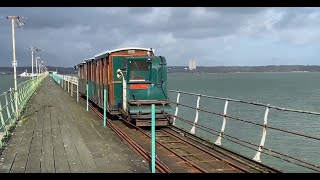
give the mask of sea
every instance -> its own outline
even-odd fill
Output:
[[[284,108],[296,109],[315,112],[320,112],[320,73],[316,72],[289,72],[281,73],[274,72],[270,73],[168,73],[168,90],[177,90],[218,97],[229,98],[251,102],[256,102]],[[261,161],[265,164],[285,172],[316,172],[308,168],[302,167],[306,165],[287,157],[293,157],[311,164],[320,165],[320,141],[291,134],[280,131],[272,128],[281,129],[287,131],[299,133],[313,137],[320,138],[320,116],[316,115],[304,114],[280,111],[270,108],[267,120],[266,139],[263,152],[261,155]],[[265,115],[266,107],[257,106],[236,102],[229,101],[226,115],[236,118],[235,119],[227,118],[222,146],[252,159],[256,154],[261,141],[263,127],[254,124],[263,124]],[[213,113],[207,113],[199,110],[198,124],[212,130],[208,131],[204,131],[197,126],[195,130],[196,134],[214,143],[216,141],[222,125],[223,117],[214,114],[223,114],[225,104],[225,100],[220,100],[209,98],[201,97],[199,103],[199,108]],[[178,116],[193,123],[196,116],[196,110],[187,107],[179,106]],[[12,75],[0,75],[0,94],[13,86],[13,79]],[[180,103],[190,106],[196,107],[197,103],[197,96],[181,94],[180,99]],[[188,131],[193,127],[177,118],[176,125]],[[169,97],[171,101],[175,102],[177,97],[177,92],[169,92]],[[18,78],[18,83],[28,79],[26,78]],[[172,104],[172,113],[174,113],[176,106]]]

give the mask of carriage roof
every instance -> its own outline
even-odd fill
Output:
[[[125,47],[127,48],[122,48],[111,50],[104,51],[94,56],[95,59],[97,59],[101,58],[106,57],[110,54],[121,51],[128,50],[139,50],[148,51],[152,51],[154,54],[154,49],[150,48],[133,47]]]

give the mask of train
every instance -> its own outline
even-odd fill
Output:
[[[139,127],[144,126],[151,126],[151,105],[155,103],[155,126],[168,126],[172,124],[170,113],[172,109],[168,96],[167,85],[167,65],[166,58],[162,56],[156,56],[152,48],[128,47],[118,49],[105,51],[98,54],[91,58],[84,59],[82,63],[74,67],[77,69],[79,81],[79,94],[84,97],[88,96],[88,99],[100,108],[104,108],[104,91],[106,91],[106,109],[107,113],[113,116],[117,116]]]

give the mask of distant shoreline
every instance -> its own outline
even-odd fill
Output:
[[[167,66],[168,70],[168,73],[259,73],[257,72],[270,73],[289,72],[293,73],[312,72],[320,72],[320,65],[269,65],[267,66],[197,66],[195,70],[191,71],[188,68],[188,66]],[[72,67],[59,67],[47,66],[49,71],[57,71],[61,74],[74,74],[78,72]],[[0,67],[0,75],[5,74],[13,74],[13,67]],[[31,72],[31,67],[17,67],[17,73],[21,73],[27,70],[27,72]]]
[[[192,73],[188,72],[168,72],[168,74],[233,74],[231,73],[236,74],[252,73],[320,73],[320,71],[312,71],[314,72],[306,71],[289,71],[287,72],[196,72]]]

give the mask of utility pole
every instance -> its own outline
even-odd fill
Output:
[[[13,58],[12,65],[14,69],[14,92],[15,100],[16,114],[18,114],[18,97],[17,84],[17,80],[16,69],[17,65],[15,49],[15,34],[14,27],[15,29],[14,23],[16,19],[17,26],[18,28],[25,24],[19,20],[22,18],[24,18],[25,17],[15,16],[7,16],[6,19],[11,19],[12,27],[12,36],[13,54]]]

